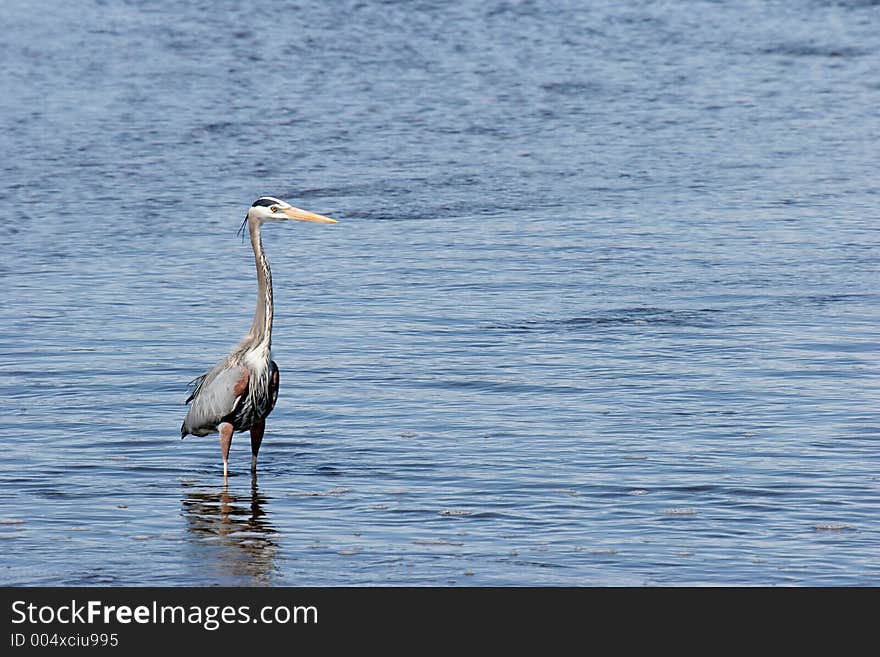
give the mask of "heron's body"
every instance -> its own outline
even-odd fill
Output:
[[[225,478],[228,471],[228,453],[234,431],[251,431],[252,469],[256,467],[256,459],[262,440],[266,419],[275,406],[279,385],[279,370],[271,355],[271,335],[274,310],[271,271],[262,246],[261,227],[265,221],[291,219],[324,223],[336,223],[332,219],[295,208],[273,197],[262,197],[251,206],[246,219],[255,258],[258,286],[257,306],[251,329],[234,350],[210,370],[195,379],[193,392],[186,401],[190,407],[181,427],[181,438],[188,434],[203,436],[216,432],[220,433]]]
[[[187,402],[192,404],[181,428],[182,437],[188,434],[203,436],[216,432],[223,421],[229,423],[235,431],[248,431],[255,425],[265,420],[274,407],[277,398],[279,375],[277,364],[272,359],[248,365],[242,363],[236,364],[231,355],[223,360],[208,372],[194,380],[195,387]]]

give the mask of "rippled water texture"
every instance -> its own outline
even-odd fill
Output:
[[[880,128],[880,4],[866,1],[416,2],[5,2],[0,7],[0,199],[1,207],[0,397],[3,419],[0,482],[0,581],[6,584],[201,585],[205,584],[658,585],[725,584],[876,585],[880,582],[878,470],[878,139]],[[251,480],[248,436],[233,441],[229,487],[224,489],[218,437],[178,439],[187,383],[226,353],[249,328],[256,289],[250,247],[234,235],[249,203],[267,193],[340,220],[339,225],[274,225],[263,234],[275,278],[274,355],[281,369],[281,396],[268,424],[257,481]]]

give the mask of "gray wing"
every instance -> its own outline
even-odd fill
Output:
[[[188,434],[203,436],[216,431],[220,421],[234,410],[247,387],[249,376],[247,368],[241,365],[231,366],[221,363],[213,369],[195,380],[196,385],[194,391],[187,400],[191,405],[181,428],[181,438]]]

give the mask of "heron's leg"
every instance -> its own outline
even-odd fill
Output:
[[[252,471],[256,470],[257,457],[263,437],[265,429],[265,419],[256,423],[251,427],[250,432],[252,455]]]
[[[228,457],[234,429],[232,423],[223,422],[218,427],[220,435],[221,452],[222,452],[224,471],[224,481],[228,476]]]

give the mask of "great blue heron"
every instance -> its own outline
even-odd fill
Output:
[[[252,325],[248,333],[231,352],[210,370],[193,380],[194,389],[186,401],[190,406],[181,427],[181,439],[188,434],[203,436],[219,431],[225,479],[228,475],[228,455],[234,431],[250,431],[252,455],[252,471],[256,468],[257,455],[263,438],[266,418],[273,409],[277,398],[279,382],[279,370],[271,355],[271,337],[273,318],[273,293],[270,267],[262,246],[261,229],[263,223],[269,221],[297,220],[330,224],[337,223],[334,219],[296,208],[277,198],[265,196],[256,200],[249,209],[242,226],[247,225],[255,258],[258,288],[256,309]]]

